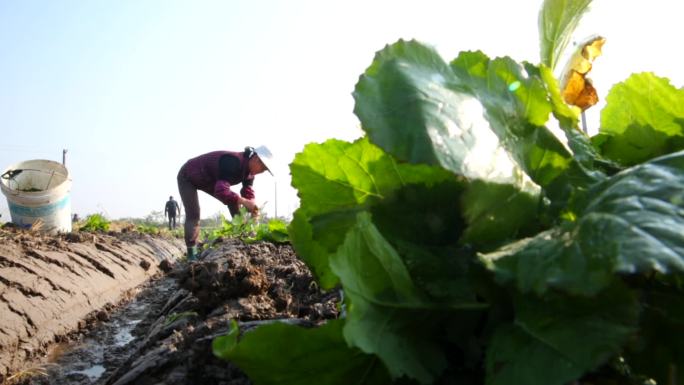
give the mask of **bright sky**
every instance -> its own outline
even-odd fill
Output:
[[[110,218],[139,217],[162,210],[169,195],[179,198],[176,183],[178,168],[189,158],[215,149],[240,150],[247,145],[268,145],[279,161],[271,167],[277,176],[259,175],[254,183],[258,201],[270,215],[275,214],[276,190],[278,215],[290,215],[298,204],[287,166],[306,143],[335,138],[352,140],[360,136],[351,93],[360,74],[369,66],[376,51],[400,38],[420,40],[437,48],[448,62],[461,51],[480,49],[491,57],[507,55],[515,59],[539,63],[537,18],[541,0],[526,1],[494,0],[460,1],[349,0],[333,2],[314,0],[191,1],[169,0],[127,0],[100,2],[81,0],[0,0],[0,170],[27,159],[62,159],[62,149],[68,149],[67,163],[72,179],[72,211],[82,216],[100,211]],[[670,78],[676,87],[684,86],[684,60],[680,48],[682,10],[677,1],[595,0],[591,13],[586,16],[576,36],[577,42],[595,33],[607,37],[603,55],[596,60],[591,76],[602,100],[614,83],[624,80],[633,72],[649,71]],[[218,201],[200,192],[202,218],[229,211]],[[600,104],[588,113],[590,131],[598,129]],[[2,220],[9,220],[6,199],[0,197]]]

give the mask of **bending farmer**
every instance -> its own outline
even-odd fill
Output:
[[[184,227],[188,260],[196,260],[197,252],[196,245],[199,234],[200,209],[198,199],[198,190],[203,191],[227,205],[232,216],[238,214],[240,206],[244,206],[252,215],[258,215],[258,207],[254,200],[255,196],[252,187],[254,176],[269,170],[265,162],[273,156],[265,146],[255,148],[247,146],[243,152],[218,151],[210,152],[188,160],[181,168],[177,178],[180,195],[186,211],[186,215]],[[242,183],[239,195],[231,190],[231,186]]]
[[[164,214],[168,217],[169,225],[170,230],[176,228],[176,216],[180,214],[180,208],[177,201],[174,200],[172,196],[170,196],[168,201],[166,202]]]

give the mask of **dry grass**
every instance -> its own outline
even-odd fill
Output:
[[[29,379],[38,376],[47,377],[48,375],[46,366],[39,366],[25,369],[17,372],[6,379],[1,385],[14,385],[23,383]]]

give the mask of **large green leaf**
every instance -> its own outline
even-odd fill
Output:
[[[455,177],[444,170],[424,165],[400,164],[379,148],[363,138],[352,143],[336,140],[329,140],[322,144],[308,144],[302,152],[298,153],[290,166],[292,174],[292,184],[298,191],[302,203],[289,229],[292,242],[298,254],[308,265],[320,281],[322,288],[329,289],[334,287],[338,279],[329,269],[328,258],[342,242],[348,229],[353,225],[357,213],[392,197],[401,187],[412,184],[420,184],[428,186],[448,180],[455,181]]]
[[[452,70],[434,50],[414,41],[400,41],[379,52],[374,61],[358,82],[354,94],[356,101],[355,111],[370,139],[398,159],[412,162],[438,165],[473,182],[464,189],[470,192],[461,203],[463,207],[478,207],[468,211],[467,224],[474,227],[462,241],[480,245],[491,240],[501,241],[519,233],[520,229],[536,219],[539,189],[512,160],[485,118],[481,103],[470,90],[466,91],[463,85],[467,80],[479,85],[481,80],[467,74],[468,79],[458,79]],[[540,81],[522,86],[534,92],[523,91],[519,93],[517,108],[522,120],[543,124],[548,118],[550,106],[545,98],[546,92]],[[566,159],[554,158],[551,151],[538,151],[536,155],[525,158],[537,176],[554,177],[547,170],[553,169],[556,162],[565,163]],[[493,71],[497,79],[507,76],[495,65],[490,68],[488,61],[482,66],[467,67],[473,73]],[[494,95],[500,88],[500,81],[495,89],[483,89],[484,98],[493,103],[492,108],[497,108]],[[478,181],[498,187],[500,194],[479,194],[482,190]],[[431,222],[417,220],[404,231],[411,232],[421,225],[426,226]],[[518,133],[509,135],[505,134],[499,136],[518,144]],[[416,197],[429,207],[430,195]],[[549,140],[546,147],[556,146],[562,152],[562,144]],[[395,206],[400,212],[406,205],[387,202],[386,206]],[[528,145],[512,146],[518,155]],[[503,206],[491,198],[507,200],[510,206]],[[454,232],[451,238],[459,237],[461,232]],[[425,232],[417,231],[414,237],[419,237]],[[421,218],[424,216],[411,213],[412,217]]]
[[[626,170],[595,186],[586,194],[590,198],[574,223],[542,233],[533,238],[515,242],[493,253],[480,256],[486,265],[494,272],[500,282],[513,281],[521,291],[542,293],[553,287],[576,293],[592,295],[610,283],[614,273],[628,274],[655,271],[664,273],[684,271],[684,205],[684,192],[681,188],[684,183],[684,152],[678,152]]]
[[[667,78],[656,77],[653,73],[632,74],[625,82],[615,85],[610,91],[606,99],[606,106],[601,113],[601,125],[600,132],[593,140],[605,156],[624,165],[634,165],[665,154],[684,149],[684,90],[673,87]]]
[[[545,82],[534,67],[530,65],[522,66],[508,57],[491,60],[481,52],[462,52],[451,64],[459,85],[477,97],[484,107],[485,115],[491,129],[496,135],[501,144],[516,162],[535,183],[545,187],[567,170],[572,160],[572,155],[566,146],[545,126],[554,107],[549,97]]]
[[[278,322],[260,327],[248,332],[238,341],[239,330],[234,320],[230,333],[224,336],[218,337],[213,341],[213,351],[216,356],[231,361],[247,374],[251,381],[257,385],[291,385],[314,384],[328,385],[351,384],[368,385],[387,384],[391,382],[387,371],[377,357],[365,354],[357,349],[348,347],[342,335],[343,320],[334,320],[316,328],[307,329]]]
[[[309,223],[308,218],[303,211],[298,209],[294,212],[292,221],[288,227],[288,231],[293,246],[297,251],[298,257],[305,262],[317,279],[321,288],[326,290],[334,288],[340,281],[337,277],[330,269],[328,262],[330,252],[325,242],[316,240],[313,233],[313,226]],[[339,229],[336,231],[330,231],[330,234],[344,234],[346,230]],[[329,232],[323,231],[323,235]]]
[[[622,273],[649,272],[654,270],[663,273],[684,272],[684,240],[681,236],[684,232],[684,192],[681,187],[684,183],[684,152],[678,152],[629,169],[617,174],[611,178],[593,188],[589,194],[594,197],[584,211],[579,222],[579,235],[586,250],[593,250],[594,254],[614,257],[616,261],[616,271]]]
[[[573,33],[582,17],[589,7],[591,0],[545,0],[540,10],[538,21],[540,40],[540,50],[541,62],[545,65],[554,70],[559,60],[567,46],[571,38]]]
[[[439,303],[431,301],[414,282],[404,261],[397,251],[382,235],[373,224],[369,214],[359,214],[357,224],[347,234],[347,238],[330,261],[332,269],[340,278],[348,305],[344,335],[349,344],[369,353],[378,355],[394,378],[407,376],[426,384],[432,382],[446,366],[446,359],[436,336],[438,329],[432,323],[440,321],[436,315],[450,310],[480,309],[483,305],[462,297],[447,303],[442,297]]]
[[[583,250],[580,243],[569,230],[554,229],[540,233],[535,237],[521,240],[508,245],[494,252],[479,256],[489,269],[494,272],[497,282],[504,283],[513,282],[518,289],[524,293],[531,292],[542,294],[548,291],[550,287],[557,288],[573,293],[591,295],[600,290],[611,282],[614,260],[595,255],[589,250]]]
[[[529,385],[561,385],[566,384],[604,363],[619,352],[636,328],[639,306],[633,293],[618,284],[591,298],[551,295],[540,298],[529,296],[518,296],[515,302],[516,318],[513,324],[502,326],[494,336],[488,348],[486,362],[487,374],[486,385],[524,384]]]
[[[380,303],[386,304],[401,303],[407,303],[420,308],[420,295],[413,284],[411,277],[403,261],[395,249],[386,240],[373,224],[368,214],[362,213],[357,216],[357,224],[348,232],[344,242],[330,261],[332,269],[340,278],[346,291],[355,292],[375,299]]]
[[[352,143],[331,139],[322,144],[308,144],[302,152],[298,153],[290,167],[292,175],[292,184],[301,199],[301,207],[308,217],[353,209],[362,206],[369,206],[391,195],[397,188],[409,183],[419,183],[430,184],[454,178],[452,175],[440,169],[423,165],[400,164],[379,148],[372,144],[364,137]]]
[[[536,212],[539,208],[540,198],[531,193],[523,192],[511,185],[484,182],[476,180],[469,184],[466,191],[461,197],[461,205],[465,219],[468,225],[462,237],[462,242],[476,245],[480,248],[492,248],[504,241],[535,233],[539,230],[537,217],[529,214]]]
[[[471,95],[454,87],[457,81],[451,69],[434,50],[415,41],[401,40],[377,53],[372,64],[361,77],[353,94],[356,102],[354,111],[362,123],[362,127],[373,142],[397,158],[408,162],[438,165],[456,174],[468,177],[502,182],[515,183],[521,178],[520,171],[510,160],[489,128],[489,124],[484,118],[481,103]]]
[[[404,308],[397,306],[379,306],[356,292],[348,292],[348,299],[349,308],[344,330],[344,335],[350,345],[358,348],[367,353],[377,355],[387,368],[392,377],[396,379],[404,376],[416,380],[422,384],[431,384],[444,370],[447,366],[445,354],[442,350],[437,329],[440,320],[435,317],[435,313],[421,309],[408,307]]]

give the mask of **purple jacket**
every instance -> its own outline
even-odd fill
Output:
[[[255,196],[252,186],[255,175],[249,174],[248,161],[242,152],[214,151],[198,156],[187,161],[181,168],[181,172],[197,189],[201,190],[214,197],[230,208],[232,213],[237,208],[238,195],[229,188],[241,182],[242,186],[240,196],[252,200]]]

